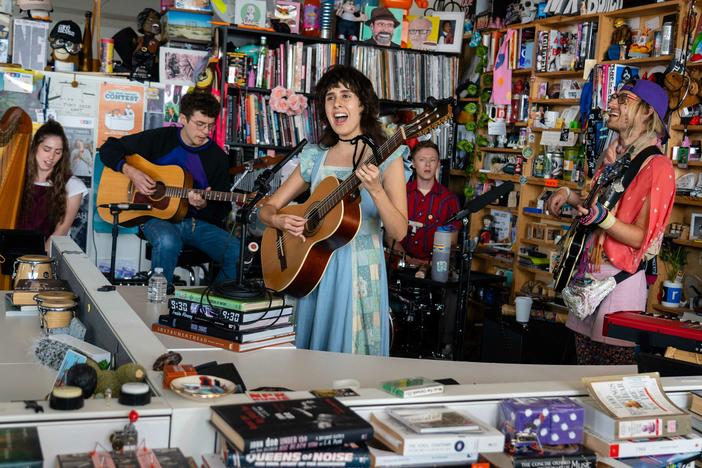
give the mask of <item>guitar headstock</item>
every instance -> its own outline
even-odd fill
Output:
[[[422,135],[428,133],[451,118],[453,110],[452,100],[449,99],[438,102],[435,107],[426,110],[409,123],[403,126],[405,138],[410,138]]]

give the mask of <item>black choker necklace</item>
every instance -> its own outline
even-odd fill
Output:
[[[339,141],[344,142],[348,142],[353,143],[357,142],[359,137],[355,137],[348,139],[343,139],[339,137],[338,140]]]

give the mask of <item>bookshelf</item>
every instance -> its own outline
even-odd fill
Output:
[[[221,90],[223,114],[227,116],[225,141],[237,165],[270,150],[283,153],[291,149],[304,137],[311,143],[316,143],[321,128],[314,102],[314,85],[328,67],[334,64],[353,65],[369,77],[379,97],[382,114],[392,114],[403,109],[421,109],[429,96],[439,99],[455,95],[460,55],[456,54],[377,46],[342,40],[329,39],[230,26],[220,26],[218,30],[219,43],[225,47],[222,63],[223,75]],[[276,86],[281,86],[307,98],[307,108],[299,115],[291,116],[272,111],[270,107],[271,91]],[[448,159],[453,152],[453,138],[445,138],[438,143],[444,157]],[[266,38],[266,59],[259,64],[262,37]],[[248,53],[243,57],[232,52],[243,49]],[[237,75],[242,78],[236,83],[233,77]]]
[[[548,240],[532,237],[534,223],[548,229],[563,229],[568,227],[571,221],[568,217],[558,218],[541,213],[525,212],[526,208],[533,208],[544,191],[552,191],[564,186],[578,192],[583,191],[588,174],[586,162],[576,158],[571,164],[583,164],[583,172],[574,180],[565,180],[561,174],[539,176],[537,157],[548,150],[541,143],[554,136],[553,131],[560,132],[561,128],[543,128],[551,125],[540,125],[535,121],[544,116],[540,112],[555,111],[562,115],[564,110],[579,105],[579,97],[562,93],[564,81],[582,83],[587,79],[582,68],[587,58],[607,70],[617,65],[637,66],[642,74],[653,67],[664,68],[674,57],[667,55],[621,60],[608,60],[606,54],[614,29],[614,19],[621,18],[637,21],[641,24],[662,24],[663,18],[669,15],[675,16],[675,47],[680,47],[683,42],[682,25],[685,13],[685,3],[678,0],[670,0],[606,13],[598,13],[576,16],[555,16],[525,24],[510,25],[501,30],[482,30],[483,35],[489,35],[488,69],[490,65],[490,56],[496,52],[501,37],[505,35],[508,28],[516,29],[519,40],[524,39],[524,32],[533,30],[534,43],[531,58],[531,66],[527,69],[513,70],[513,82],[519,79],[527,80],[530,86],[528,93],[529,114],[525,122],[506,122],[508,133],[524,127],[528,133],[526,144],[515,147],[502,148],[492,144],[476,145],[475,152],[483,158],[482,166],[476,162],[476,171],[471,174],[455,173],[455,178],[462,177],[475,187],[503,180],[514,180],[518,198],[513,251],[514,259],[508,266],[503,258],[498,264],[480,256],[475,266],[482,271],[494,273],[508,268],[513,273],[512,298],[526,282],[536,280],[549,284],[552,279],[549,272],[519,263],[519,255],[528,249],[552,257],[556,245]],[[539,54],[544,52],[539,45],[539,39],[563,38],[564,32],[569,32],[579,39],[573,58],[569,61],[552,64],[548,56],[539,58]],[[702,213],[702,198],[677,196],[671,222],[690,222],[691,213]],[[503,173],[498,165],[497,173],[492,172],[484,160],[492,154],[500,155],[508,163],[521,165],[521,174]],[[690,252],[688,267],[693,264],[702,271],[701,243],[680,240],[679,244],[686,246]],[[684,128],[678,115],[673,115],[670,124],[671,142],[668,146],[669,155],[673,144],[680,144]],[[480,218],[491,210],[505,210],[505,207],[491,205],[473,217],[471,237],[476,237],[481,227]],[[576,145],[581,143],[585,136],[580,128],[570,128],[568,132]],[[687,127],[688,135],[702,141],[702,125]],[[702,162],[692,160],[686,169],[677,169],[678,175],[684,170],[699,172]],[[489,87],[491,70],[481,76],[481,88]],[[490,110],[482,98],[478,114]],[[479,126],[475,134],[487,137],[488,130]],[[525,147],[530,147],[532,157],[521,157]],[[557,86],[562,90],[556,95],[548,92]],[[589,36],[582,30],[588,24]],[[653,296],[659,289],[652,288]],[[659,302],[651,299],[650,304]]]

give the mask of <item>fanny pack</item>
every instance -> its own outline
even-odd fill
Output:
[[[615,288],[617,284],[623,281],[644,269],[647,262],[642,262],[634,273],[630,273],[626,271],[621,271],[615,275],[602,280],[591,278],[586,278],[573,280],[561,293],[563,300],[569,311],[573,313],[580,321],[594,313],[604,298],[608,296]]]

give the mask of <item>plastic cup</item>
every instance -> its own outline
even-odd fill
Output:
[[[515,298],[516,316],[516,321],[522,323],[528,323],[533,300],[531,297],[521,296]]]

